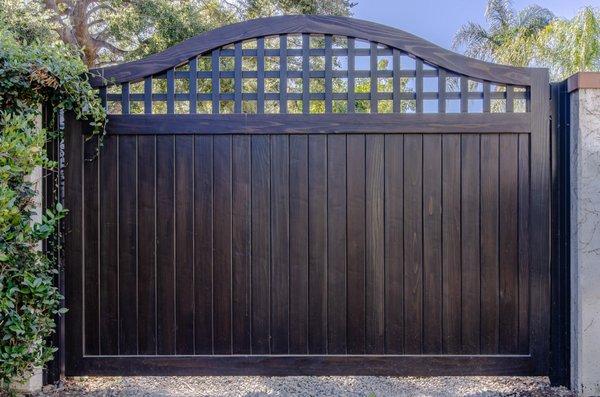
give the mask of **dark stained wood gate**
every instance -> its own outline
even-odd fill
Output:
[[[250,21],[213,30],[146,59],[96,71],[104,77],[92,80],[110,112],[108,132],[96,157],[97,140],[85,138],[86,123],[66,117],[66,205],[70,210],[66,231],[66,375],[235,374],[295,375],[310,374],[440,375],[445,374],[547,374],[550,330],[549,228],[550,138],[548,127],[548,71],[495,65],[454,54],[404,32],[365,21],[337,17],[287,16]]]

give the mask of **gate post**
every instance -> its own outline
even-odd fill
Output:
[[[600,294],[600,102],[600,73],[578,73],[568,78],[568,90],[571,102],[570,109],[571,124],[570,128],[571,206],[570,210],[571,224],[570,252],[571,270],[571,388],[583,396],[600,395],[600,389]]]

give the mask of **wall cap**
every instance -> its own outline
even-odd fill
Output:
[[[600,72],[578,72],[569,77],[567,81],[568,92],[572,92],[581,89],[600,89]]]

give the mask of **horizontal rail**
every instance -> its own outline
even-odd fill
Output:
[[[390,92],[377,92],[377,100],[392,100],[396,94],[400,100],[416,100],[416,92],[403,92],[395,94]],[[137,93],[129,94],[129,102],[143,102],[146,98],[145,94]],[[423,92],[421,97],[425,100],[434,100],[439,98],[439,93],[435,92]],[[444,95],[446,100],[457,100],[461,99],[461,92],[446,92]],[[231,92],[222,92],[218,95],[220,100],[235,100],[235,93]],[[277,101],[280,97],[280,93],[276,92],[264,92],[264,99]],[[468,100],[478,100],[484,98],[484,92],[468,92]],[[490,92],[489,97],[493,100],[497,99],[499,100],[506,99],[506,92]],[[153,93],[150,98],[154,101],[167,101],[167,94],[163,93]],[[212,101],[212,93],[197,93],[196,98],[200,101]],[[187,101],[191,97],[186,93],[174,93],[174,101]],[[348,100],[348,92],[342,93],[331,93],[333,100]],[[309,100],[325,100],[325,93],[309,93]],[[253,93],[241,93],[242,100],[257,100],[257,92]],[[355,93],[354,95],[356,100],[366,100],[371,99],[371,93]],[[116,101],[118,102],[122,100],[122,94],[107,94],[107,101]],[[302,100],[302,93],[287,93],[287,100]],[[526,99],[528,94],[524,92],[515,92],[512,99]]]
[[[531,117],[529,113],[431,114],[355,114],[175,114],[153,115],[109,115],[107,129],[108,134],[120,135],[211,134],[321,134],[384,133],[529,133],[531,129]]]
[[[273,376],[296,375],[372,375],[421,376],[484,375],[545,375],[536,370],[533,358],[525,355],[489,356],[470,356],[416,355],[398,356],[392,355],[344,356],[340,355],[320,356],[303,355],[299,356],[145,356],[138,357],[132,356],[83,357],[67,370],[66,376],[91,375],[118,375],[122,376],[149,375],[268,375]]]

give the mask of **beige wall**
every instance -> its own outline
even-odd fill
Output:
[[[571,381],[572,389],[585,396],[600,396],[600,87],[593,84],[581,84],[583,79],[579,78],[576,85],[571,85],[571,127],[570,131],[571,155],[571,324]],[[586,81],[600,81],[600,72],[594,76],[586,73]]]

